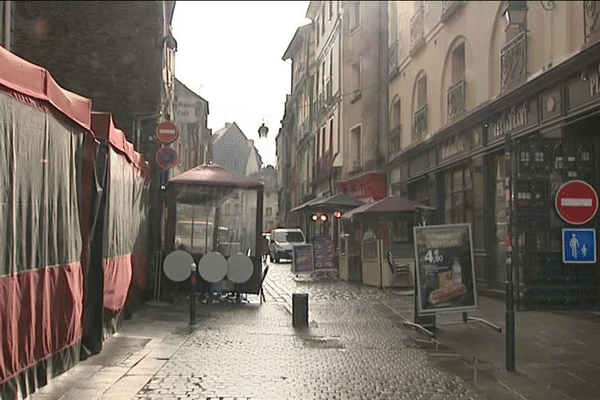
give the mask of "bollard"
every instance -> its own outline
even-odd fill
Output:
[[[293,316],[293,326],[296,327],[308,326],[308,293],[301,293],[303,294],[294,293],[293,296],[292,312]]]

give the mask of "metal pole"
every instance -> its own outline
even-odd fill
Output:
[[[513,200],[512,179],[511,146],[511,137],[510,133],[505,133],[505,185],[507,205],[506,210],[506,272],[507,276],[506,287],[506,312],[505,316],[506,328],[506,370],[515,372],[515,313],[514,308],[513,265],[512,260],[513,256],[512,233],[512,204]]]
[[[196,321],[195,322],[196,312],[196,293],[195,289],[197,280],[196,273],[197,268],[194,262],[191,264],[190,287],[190,320],[189,325],[195,325]]]

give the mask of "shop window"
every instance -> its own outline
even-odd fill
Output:
[[[473,201],[472,197],[473,191],[469,167],[465,167],[446,173],[444,179],[444,223],[465,223],[472,222],[473,208]]]
[[[361,165],[361,126],[359,125],[351,130],[352,150],[351,149],[352,165],[352,170],[356,170],[360,169]]]
[[[350,12],[351,16],[350,17],[351,25],[350,27],[351,33],[360,27],[360,2],[358,1],[354,1],[351,7]]]

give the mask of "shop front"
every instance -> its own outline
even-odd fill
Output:
[[[478,288],[505,290],[507,275],[507,237],[513,246],[515,283],[519,293],[519,309],[592,310],[600,308],[599,299],[600,275],[597,262],[585,264],[564,262],[563,228],[600,228],[597,216],[575,227],[562,219],[556,209],[556,193],[565,183],[577,180],[585,182],[594,188],[600,187],[600,57],[597,49],[591,47],[502,97],[475,111],[425,142],[413,147],[386,165],[392,191],[419,202],[436,208],[436,224],[470,223],[473,228],[475,271]],[[506,218],[509,197],[513,203],[511,218]],[[507,176],[511,177],[511,189],[507,188]]]

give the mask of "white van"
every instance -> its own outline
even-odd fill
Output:
[[[277,263],[282,258],[292,259],[292,249],[294,245],[306,243],[305,237],[303,233],[300,229],[288,229],[278,228],[272,230],[269,245],[269,253],[271,260]]]

